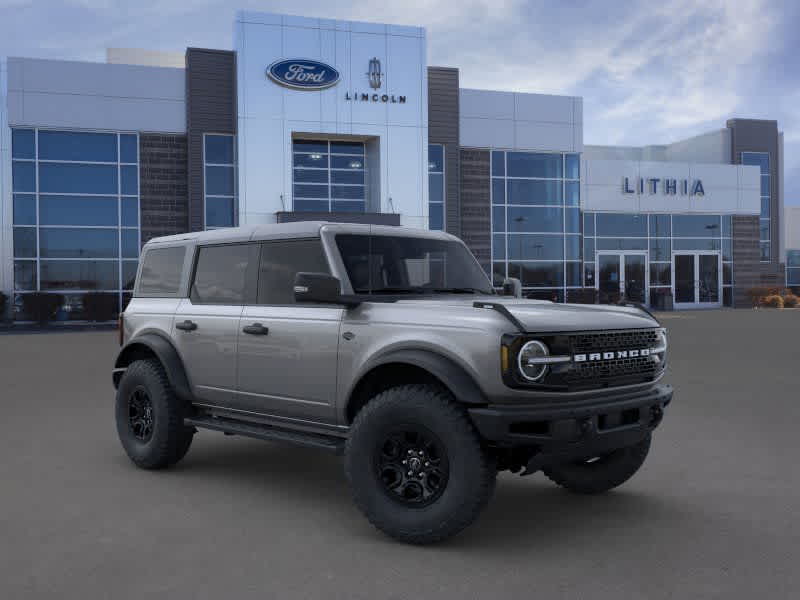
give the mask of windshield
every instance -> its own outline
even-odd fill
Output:
[[[425,294],[444,293],[489,294],[494,293],[487,277],[477,262],[464,245],[458,242],[433,239],[396,236],[377,236],[345,234],[336,236],[336,242],[355,294]]]

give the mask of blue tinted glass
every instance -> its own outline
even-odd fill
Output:
[[[118,261],[49,261],[43,260],[41,264],[41,290],[69,289],[96,290],[115,290],[119,289]]]
[[[12,166],[12,188],[14,192],[35,192],[35,163],[29,162],[25,162],[13,161]]]
[[[122,258],[138,258],[140,249],[139,242],[139,232],[135,229],[123,229],[121,232],[121,240]]]
[[[328,155],[316,153],[306,154],[299,154],[295,153],[293,156],[293,166],[297,167],[318,168],[328,168]],[[340,157],[346,160],[347,160],[347,157]],[[349,159],[347,165],[350,162]]]
[[[585,213],[583,221],[584,233],[585,236],[595,236],[595,226],[594,213]]]
[[[329,190],[329,186],[325,185],[308,185],[294,184],[294,198],[301,198],[311,199],[315,198],[328,198]]]
[[[650,237],[671,237],[671,226],[670,215],[662,214],[649,215],[650,225]]]
[[[524,287],[558,287],[563,286],[564,276],[564,262],[543,262],[539,263],[533,262],[525,263],[509,262],[508,267],[508,273],[509,277],[515,277],[521,280]]]
[[[353,186],[331,185],[331,196],[335,199],[343,199],[364,200],[364,186]]]
[[[118,229],[82,229],[60,228],[40,228],[39,233],[40,256],[50,258],[118,258]]]
[[[127,260],[122,262],[122,289],[127,290],[132,290],[134,286],[138,265],[138,261]]]
[[[234,164],[234,138],[231,136],[207,135],[205,138],[205,162],[211,164]]]
[[[760,192],[761,196],[771,196],[770,189],[770,179],[769,175],[761,175],[761,181]]]
[[[134,227],[139,225],[139,213],[138,202],[136,198],[122,198],[121,202],[122,208],[122,214],[121,225]]]
[[[120,137],[120,162],[125,163],[138,163],[138,151],[137,136],[130,134],[122,134]]]
[[[429,229],[434,230],[443,230],[443,204],[439,203],[433,203],[429,205]]]
[[[436,144],[431,144],[428,146],[429,156],[429,172],[443,172],[444,167],[443,163],[444,157],[444,150],[442,145]]]
[[[761,207],[760,216],[763,218],[769,218],[770,214],[770,198],[766,197],[761,197]]]
[[[14,261],[14,290],[19,291],[34,291],[37,289],[36,274],[36,261],[24,261]]]
[[[28,129],[12,129],[12,158],[31,159],[35,159],[35,134],[34,130]]]
[[[328,183],[328,177],[329,171],[326,169],[295,168],[293,171],[294,175],[294,181],[301,183]]]
[[[354,184],[364,184],[364,170],[357,170],[337,171],[331,171],[331,183]],[[428,177],[442,179],[443,175],[439,174],[432,174]],[[307,170],[308,173],[311,170]]]
[[[788,270],[787,275],[787,284],[793,286],[800,286],[800,268],[794,268]]]
[[[328,153],[328,143],[324,141],[300,140],[293,140],[293,152],[320,153]]]
[[[730,237],[732,234],[732,217],[729,215],[722,215],[722,237]]]
[[[591,263],[584,263],[585,285],[587,287],[595,287],[594,273],[595,269],[595,265],[592,261]]]
[[[513,207],[509,206],[507,215],[508,231],[521,232],[554,233],[561,233],[563,230],[563,209],[559,208],[541,207]]]
[[[717,215],[673,215],[673,235],[676,237],[718,237],[721,235],[720,228],[720,217]]]
[[[650,281],[651,285],[660,285],[667,286],[671,285],[671,264],[652,264],[650,267]]]
[[[232,227],[234,222],[233,208],[233,198],[228,198],[206,197],[206,227]]]
[[[492,237],[492,242],[493,258],[496,260],[504,260],[506,257],[506,236],[501,234],[494,234]]]
[[[327,200],[302,200],[294,199],[294,210],[304,212],[329,212],[329,204]]]
[[[515,177],[561,178],[563,170],[562,167],[562,154],[556,154],[528,153],[520,152],[507,152],[508,177]]]
[[[582,264],[579,262],[565,262],[566,270],[566,278],[565,285],[571,287],[581,287],[581,270]]]
[[[787,250],[787,267],[800,267],[800,250]]]
[[[584,238],[584,260],[589,261],[594,261],[595,255],[595,248],[594,239],[588,238]]]
[[[332,204],[332,211],[337,212],[365,212],[365,203],[362,201],[334,201]]]
[[[505,204],[505,179],[494,178],[492,181],[492,204]]]
[[[118,162],[117,147],[117,134],[56,131],[39,131],[39,140],[38,155],[40,160],[90,161],[95,162]]]
[[[567,154],[565,157],[565,178],[570,179],[576,179],[576,180],[580,178],[580,156],[577,154]]]
[[[762,174],[769,174],[769,153],[751,152],[742,152],[742,164],[749,165],[759,166]]]
[[[722,239],[722,254],[723,260],[728,261],[733,261],[732,250],[732,241],[730,238]]]
[[[771,247],[769,242],[761,242],[760,245],[760,261],[769,261],[771,256]]]
[[[720,239],[708,238],[703,239],[699,238],[673,238],[673,250],[720,250]]]
[[[13,256],[19,258],[36,258],[36,229],[29,227],[15,227],[13,233]]]
[[[760,227],[760,240],[770,240],[770,221],[768,220],[761,219],[759,229]]]
[[[223,167],[213,166],[211,167],[206,167],[206,195],[234,195],[234,167]]]
[[[581,260],[581,237],[576,235],[565,236],[565,256],[566,260]]]
[[[522,180],[508,179],[508,204],[547,205],[561,205],[563,201],[562,196],[562,185],[560,181]]]
[[[444,180],[442,174],[429,174],[429,201],[442,203],[444,200],[443,193],[444,195]]]
[[[331,154],[343,154],[364,155],[364,144],[361,142],[337,142],[335,141],[330,143],[330,150]]]
[[[568,233],[580,233],[580,212],[578,208],[565,208],[565,222],[564,231]]]
[[[669,239],[650,239],[650,261],[671,261],[671,243]]]
[[[501,206],[494,206],[492,209],[492,232],[504,232],[505,230],[506,216],[505,211],[506,211],[505,207]]]
[[[642,239],[598,238],[595,241],[597,250],[646,250],[648,242],[646,238]]]
[[[491,176],[505,176],[505,152],[499,151],[493,151],[491,157]]]
[[[356,156],[331,156],[330,158],[331,168],[338,169],[349,169],[364,170],[364,159]],[[318,165],[306,165],[309,166],[320,166]],[[302,154],[297,156],[303,156]]]
[[[59,164],[51,163],[39,163],[39,174],[40,192],[71,193],[117,194],[117,165],[105,165]]]
[[[59,225],[114,226],[118,225],[117,212],[117,197],[98,196],[80,196],[40,195],[40,224],[45,225]]]
[[[647,237],[647,217],[642,215],[630,214],[610,214],[598,213],[596,216],[596,236],[603,236],[642,237]]]
[[[13,194],[13,223],[16,225],[36,225],[36,207],[35,200],[36,196],[33,194]]]
[[[138,168],[135,166],[120,166],[121,182],[121,194],[126,195],[138,195]]]
[[[544,235],[510,234],[508,237],[508,254],[510,260],[559,260],[563,259],[564,253],[564,241],[562,236],[558,235]]]
[[[567,206],[576,206],[576,207],[580,205],[580,183],[567,181],[565,184],[565,202]]]

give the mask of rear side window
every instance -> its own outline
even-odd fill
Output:
[[[143,258],[140,279],[137,294],[151,296],[173,296],[179,292],[181,277],[186,251],[186,246],[175,246],[177,247],[157,248],[147,250]]]
[[[301,240],[269,242],[262,244],[258,284],[258,304],[294,304],[294,280],[297,272],[330,273],[320,240],[314,240]]]
[[[253,244],[234,244],[232,245],[201,247],[199,251],[190,296],[193,303],[200,304],[244,304],[246,277],[250,252]]]

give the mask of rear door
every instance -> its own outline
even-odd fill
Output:
[[[297,272],[331,272],[319,238],[306,240],[281,240],[264,242],[261,247],[258,277],[258,290],[256,302],[245,306],[240,319],[238,351],[238,376],[237,407],[251,412],[326,422],[335,422],[336,378],[339,331],[344,309],[338,305],[312,304],[296,304],[294,298],[294,279]]]
[[[172,335],[183,361],[195,395],[200,403],[229,407],[233,402],[236,385],[236,347],[239,329],[239,322],[248,293],[255,295],[255,286],[246,284],[254,279],[258,256],[258,244],[239,243],[199,247],[190,285],[190,297],[182,300],[175,314]]]

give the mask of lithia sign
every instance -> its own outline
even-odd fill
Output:
[[[645,178],[635,178],[623,177],[622,184],[622,192],[625,194],[631,194],[644,195],[646,189],[648,194],[655,194],[660,191],[665,195],[680,195],[703,196],[705,194],[703,185],[701,179],[689,180],[690,179],[658,178],[653,177]]]
[[[297,90],[322,90],[335,86],[340,80],[340,74],[338,70],[327,64],[319,61],[308,59],[282,59],[271,64],[267,69],[267,77],[278,85]],[[376,92],[382,87],[384,75],[381,69],[381,64],[379,58],[375,57],[369,61],[368,70],[365,74],[372,92],[346,91],[344,97],[345,101],[406,104],[406,96],[382,93]]]

